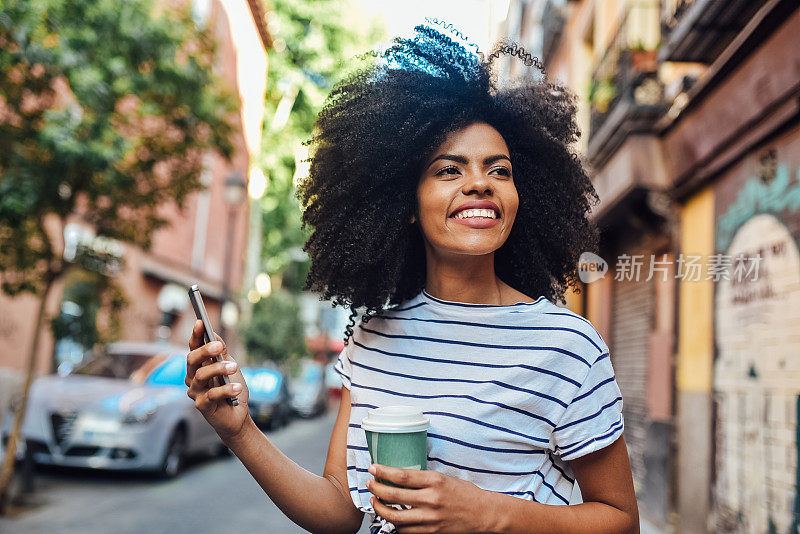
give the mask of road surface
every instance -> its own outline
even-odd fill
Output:
[[[293,534],[307,532],[291,521],[275,506],[236,457],[207,459],[193,462],[176,480],[160,481],[143,474],[124,474],[38,467],[36,479],[35,507],[20,512],[16,517],[0,519],[0,532],[18,534],[62,533],[67,534],[184,534],[216,533],[239,534]],[[321,476],[336,413],[330,412],[320,417],[309,420],[295,420],[287,427],[267,434],[275,445],[302,467]],[[359,533],[368,534],[365,521]]]

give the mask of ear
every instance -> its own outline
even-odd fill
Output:
[[[412,224],[416,222],[416,217],[412,215],[411,219],[410,220],[410,224]]]

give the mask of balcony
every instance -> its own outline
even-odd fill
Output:
[[[659,8],[656,3],[639,3],[631,6],[621,20],[607,49],[594,68],[588,93],[591,113],[587,155],[591,163],[598,167],[603,166],[630,134],[650,131],[654,122],[669,108],[664,96],[664,88],[657,74],[658,66],[657,55]]]
[[[658,58],[662,61],[674,61],[712,63],[735,38],[753,16],[769,0],[664,0],[661,21],[664,43],[659,52]]]

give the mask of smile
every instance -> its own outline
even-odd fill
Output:
[[[449,218],[458,224],[478,229],[483,229],[493,227],[500,223],[500,218],[495,218],[495,214],[492,210],[488,210],[491,214],[487,215],[481,215],[480,213],[472,215],[462,212]],[[481,212],[486,210],[465,210],[466,212],[475,211]]]
[[[466,209],[459,212],[452,217],[458,219],[477,218],[481,218],[498,219],[499,217],[495,210],[491,209]]]

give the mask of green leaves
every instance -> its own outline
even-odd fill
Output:
[[[254,305],[252,319],[241,332],[245,346],[250,357],[257,361],[271,360],[278,363],[297,359],[308,354],[305,342],[304,328],[299,316],[300,308],[295,296],[280,289],[268,297],[261,300]]]
[[[277,49],[270,54],[270,62],[264,125],[263,149],[260,164],[269,178],[269,184],[265,196],[261,201],[264,237],[262,252],[265,269],[270,273],[278,273],[290,268],[298,274],[308,271],[308,261],[297,267],[290,251],[303,246],[312,229],[301,229],[301,208],[295,196],[294,183],[301,143],[309,138],[316,118],[330,89],[349,70],[351,57],[372,47],[384,34],[376,25],[365,29],[354,23],[347,3],[340,0],[276,0],[271,3],[273,9],[267,16],[273,36],[285,41],[285,50]],[[285,121],[274,121],[282,101],[291,103],[291,112]],[[300,292],[305,282],[303,277],[291,276],[293,289]]]
[[[49,249],[53,237],[45,233],[43,221],[53,215],[63,220],[76,210],[80,198],[83,218],[94,224],[98,233],[148,247],[153,232],[167,223],[159,214],[159,206],[170,201],[181,205],[188,194],[200,188],[201,152],[214,149],[228,158],[232,152],[232,127],[226,120],[238,107],[231,89],[212,74],[215,51],[212,35],[197,30],[186,6],[178,8],[147,0],[4,0],[0,8],[0,193],[0,271],[5,279],[27,280],[7,286],[9,290],[31,290],[42,271],[58,271],[57,252]]]

